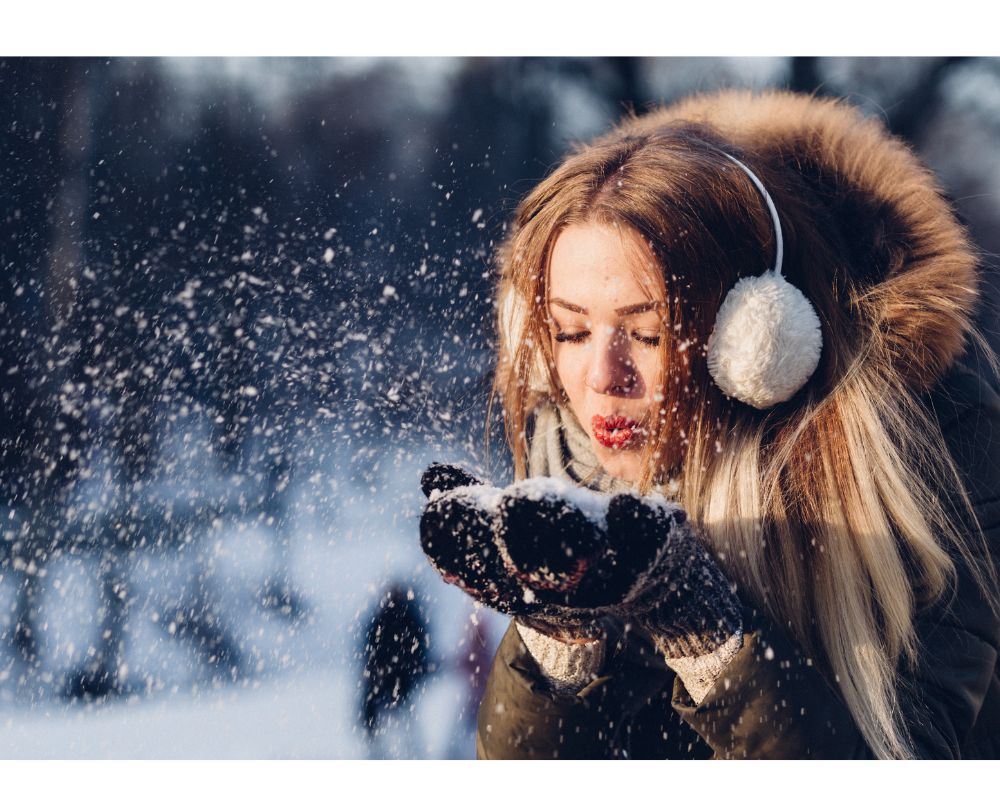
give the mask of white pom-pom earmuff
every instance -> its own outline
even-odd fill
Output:
[[[762,410],[788,399],[804,385],[817,366],[822,346],[819,318],[809,301],[779,273],[769,271],[760,276],[742,278],[729,292],[719,311],[708,344],[708,370],[724,394]]]
[[[777,244],[774,268],[759,276],[744,277],[729,291],[718,312],[713,331],[709,338],[707,359],[709,371],[714,381],[726,395],[759,409],[764,409],[790,398],[806,383],[818,364],[822,348],[820,321],[813,306],[800,290],[788,282],[781,273],[783,246],[780,222],[772,200],[758,177],[744,164],[728,154],[723,153],[749,176],[761,193],[771,214]]]

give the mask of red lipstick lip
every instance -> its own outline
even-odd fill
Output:
[[[596,413],[592,418],[592,430],[595,438],[601,445],[613,449],[621,449],[634,438],[639,421],[620,415],[606,417]]]

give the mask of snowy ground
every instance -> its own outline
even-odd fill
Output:
[[[433,680],[410,717],[388,732],[382,750],[368,748],[353,721],[355,706],[355,676],[342,671],[316,673],[283,679],[254,690],[228,688],[77,708],[56,706],[11,712],[0,710],[0,751],[4,758],[106,758],[213,759],[308,758],[357,759],[382,756],[394,758],[470,758],[475,754],[471,730],[456,718],[464,689],[454,675]]]
[[[386,451],[375,463],[380,479],[362,484],[351,478],[352,464],[340,463],[313,468],[304,463],[290,489],[287,511],[277,530],[258,520],[228,519],[210,529],[196,531],[190,545],[179,550],[138,552],[128,556],[129,608],[125,661],[129,682],[139,689],[125,698],[67,702],[57,688],[97,640],[101,605],[93,555],[64,555],[49,561],[42,584],[39,665],[26,671],[9,652],[0,666],[0,756],[18,758],[470,758],[474,753],[466,659],[472,616],[480,622],[491,654],[502,633],[504,619],[486,609],[477,610],[464,594],[440,580],[420,550],[417,535],[420,507],[419,475],[425,464],[448,453]],[[428,622],[433,672],[417,690],[409,708],[399,710],[375,745],[369,745],[357,721],[361,689],[361,637],[377,603],[393,583],[409,588]],[[186,597],[210,607],[240,656],[237,676],[212,667],[164,623],[171,607]],[[270,583],[289,586],[305,609],[297,619],[260,605],[259,589]],[[0,580],[0,622],[9,629],[19,573],[7,570]],[[190,483],[204,487],[220,483],[209,465],[186,464],[181,472]]]

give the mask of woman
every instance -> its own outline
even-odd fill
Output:
[[[1000,752],[1000,613],[994,560],[1000,534],[1000,400],[993,387],[961,358],[975,345],[996,376],[1000,368],[974,323],[981,269],[967,236],[931,176],[904,145],[842,102],[784,93],[723,92],[695,97],[625,122],[568,157],[523,200],[500,254],[498,396],[519,482],[505,490],[487,488],[459,469],[435,465],[424,477],[430,499],[421,524],[424,548],[447,580],[514,618],[495,658],[479,714],[479,757],[821,757],[996,757]],[[584,489],[554,490],[541,476],[557,477]]]

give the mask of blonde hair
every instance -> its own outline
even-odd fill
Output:
[[[497,293],[499,358],[490,406],[499,398],[518,479],[526,475],[528,415],[539,400],[567,403],[553,365],[546,311],[548,264],[554,240],[567,224],[616,224],[644,247],[665,299],[661,360],[666,395],[643,455],[641,491],[671,478],[680,485],[679,500],[744,596],[786,628],[841,694],[867,743],[878,757],[908,757],[914,753],[897,701],[901,666],[916,662],[915,611],[943,596],[955,580],[955,558],[962,561],[991,598],[998,583],[982,537],[963,534],[963,524],[978,530],[978,522],[936,418],[920,398],[973,340],[999,376],[1000,363],[972,321],[979,295],[977,256],[930,174],[899,141],[843,103],[784,93],[725,92],[701,97],[624,122],[591,144],[581,145],[520,202],[513,227],[496,253],[501,275]],[[804,388],[789,401],[762,412],[726,398],[710,379],[704,349],[725,292],[741,277],[764,272],[774,261],[771,221],[753,183],[718,153],[721,148],[758,173],[777,204],[785,236],[785,276],[811,299],[821,319],[824,348],[819,367]]]

